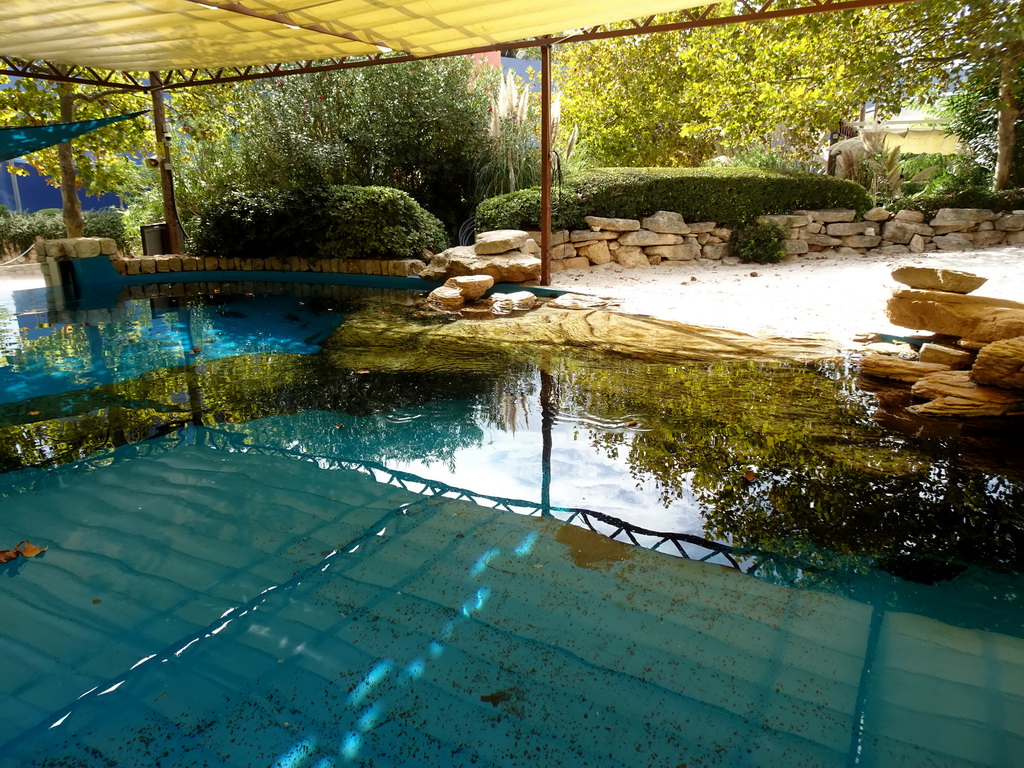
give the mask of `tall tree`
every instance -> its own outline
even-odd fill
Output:
[[[27,162],[60,189],[66,230],[69,237],[82,236],[83,224],[78,189],[85,186],[91,195],[116,190],[123,184],[130,155],[139,156],[150,139],[151,129],[147,120],[128,120],[96,131],[79,138],[26,156]],[[70,84],[18,78],[0,93],[0,124],[26,126],[79,121],[115,115],[146,108],[149,100],[143,95],[126,93],[121,89],[101,90]]]
[[[579,122],[584,139],[602,162],[619,165],[642,164],[682,165],[705,160],[714,154],[776,144],[797,155],[811,153],[824,129],[857,115],[863,103],[874,103],[882,117],[895,113],[907,100],[936,97],[964,78],[990,76],[994,72],[1016,72],[1021,53],[1021,0],[926,0],[894,6],[826,13],[794,18],[572,45],[559,49],[557,70],[568,123]],[[1007,121],[1001,141],[1010,142],[1019,85],[1014,77],[1004,77]]]

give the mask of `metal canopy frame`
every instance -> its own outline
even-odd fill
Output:
[[[754,22],[822,13],[894,5],[918,0],[764,0],[760,2],[735,0],[732,4],[713,3],[693,9],[680,10],[684,20],[675,22],[658,22],[662,15],[609,23],[556,36],[551,35],[425,56],[390,51],[383,46],[378,54],[330,59],[231,67],[184,69],[143,73],[109,71],[87,66],[59,64],[47,61],[30,61],[0,55],[0,74],[151,94],[156,109],[160,92],[195,86],[221,84],[294,75],[532,47],[540,47],[542,66],[541,112],[542,118],[541,157],[550,158],[550,136],[546,126],[550,126],[550,50],[553,45],[604,39]],[[359,39],[345,33],[336,33],[317,25],[301,24],[282,14],[258,12],[235,0],[186,0],[193,3],[328,35]],[[550,284],[551,218],[550,163],[542,162],[541,229],[542,285]],[[161,165],[165,214],[174,220],[167,221],[174,251],[181,250],[180,226],[177,220],[168,158]],[[158,120],[157,140],[166,153],[170,151],[165,126]]]

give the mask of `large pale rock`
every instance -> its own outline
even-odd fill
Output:
[[[934,237],[932,242],[939,250],[946,251],[967,251],[974,250],[975,246],[973,242],[965,237],[954,235],[943,235]]]
[[[100,238],[76,238],[67,240],[74,250],[74,256],[78,258],[93,258],[101,255],[102,253]]]
[[[910,252],[915,253],[922,253],[925,251],[926,243],[922,235],[914,235],[911,239],[908,245]]]
[[[520,248],[521,251],[533,255],[539,256],[541,249],[538,243],[531,238],[528,238]]]
[[[924,213],[920,211],[909,209],[905,209],[896,213],[894,217],[895,220],[907,223],[924,223],[926,218]]]
[[[785,253],[789,255],[798,255],[806,253],[809,251],[808,242],[802,239],[786,239],[782,241],[785,248]],[[830,245],[835,245],[842,241],[837,241],[833,243],[827,243]]]
[[[805,215],[813,221],[822,223],[853,222],[856,217],[856,211],[852,209],[824,209],[820,210],[802,210],[794,212],[800,215]]]
[[[489,275],[468,275],[450,278],[445,282],[444,287],[454,288],[458,290],[463,298],[468,301],[473,301],[483,296],[494,284],[494,278]]]
[[[553,246],[560,245],[568,241],[570,237],[570,232],[567,230],[559,230],[551,232],[551,245]],[[541,242],[542,234],[540,231],[531,231],[527,233],[529,237],[539,244]]]
[[[459,321],[441,324],[404,323],[372,313],[356,322],[345,322],[328,340],[324,351],[329,359],[351,359],[354,351],[380,362],[382,349],[399,353],[402,359],[413,359],[413,365],[442,356],[456,365],[462,360],[467,360],[468,370],[478,371],[481,360],[493,359],[498,367],[506,365],[503,357],[489,354],[502,348],[519,350],[525,347],[564,346],[604,351],[626,357],[659,362],[726,360],[817,360],[836,357],[839,348],[820,339],[790,339],[681,324],[664,320],[596,310],[573,312],[542,306],[529,313],[502,317],[482,322]]]
[[[688,224],[690,234],[698,234],[708,233],[715,229],[718,225],[714,222],[693,222]]]
[[[856,249],[873,248],[879,245],[881,241],[881,237],[876,235],[849,235],[841,238],[844,247]]]
[[[460,289],[446,284],[431,291],[428,295],[428,302],[437,306],[443,309],[451,311],[460,309],[465,303],[465,299]]]
[[[1024,336],[1000,340],[987,345],[979,351],[970,377],[977,384],[1024,390]]]
[[[500,254],[478,254],[473,246],[457,246],[434,256],[429,265],[422,270],[419,275],[423,280],[443,281],[449,278],[465,275],[489,275],[497,282],[522,282],[539,278],[541,270],[541,260],[534,256],[517,251]]]
[[[695,242],[686,242],[681,244],[673,245],[655,246],[644,249],[649,256],[656,256],[669,261],[691,261],[701,256],[701,246]]]
[[[905,360],[894,356],[877,354],[871,354],[863,356],[859,363],[859,370],[861,374],[909,383],[916,382],[929,373],[950,370],[949,366],[944,364]]]
[[[958,370],[970,367],[974,357],[971,352],[964,349],[959,349],[935,343],[926,343],[921,346],[919,353],[919,363],[934,363],[947,366],[951,369]]]
[[[619,233],[612,231],[575,230],[570,233],[570,240],[575,243],[597,240],[612,240],[617,238]]]
[[[830,247],[837,246],[842,244],[842,240],[825,234],[815,234],[807,233],[802,236],[802,239],[809,245],[813,245],[825,247]]]
[[[593,216],[587,216],[584,220],[594,231],[607,230],[618,232],[626,232],[639,230],[641,225],[639,220],[615,218],[608,218]]]
[[[1012,244],[1016,245],[1020,244],[1024,244],[1024,231],[1010,231],[1006,233],[1005,242],[1008,244]]]
[[[882,225],[881,234],[882,238],[890,241],[894,243],[908,244],[915,235],[926,236],[931,236],[935,233],[932,228],[922,223],[900,220],[898,218]]]
[[[1007,300],[935,291],[907,289],[895,291],[886,308],[886,313],[891,323],[902,327],[967,338],[981,342],[989,342],[1024,335],[1024,304]]]
[[[101,253],[105,255],[116,255],[118,251],[116,240],[112,238],[107,238],[99,238]]]
[[[512,293],[495,293],[490,298],[491,307],[493,312],[497,314],[506,313],[512,311],[520,311],[532,308],[537,302],[537,297],[532,293],[528,291],[521,291]]]
[[[653,216],[647,217],[641,220],[641,224],[642,228],[658,233],[669,234],[677,234],[684,235],[690,233],[691,230],[684,220],[682,215],[676,212],[658,211]]]
[[[1005,239],[1006,233],[1000,230],[987,230],[974,233],[972,239],[975,246],[981,247],[997,245],[1002,243]]]
[[[614,259],[617,263],[626,268],[648,268],[651,266],[647,256],[640,247],[632,246],[620,246],[614,253]]]
[[[577,252],[588,259],[590,263],[597,265],[602,265],[612,261],[612,256],[607,242],[602,240],[587,246],[580,247]]]
[[[987,282],[987,278],[970,273],[954,270],[914,266],[904,266],[896,269],[891,273],[894,280],[915,289],[951,292],[961,294],[969,294]]]
[[[877,234],[877,225],[871,222],[843,222],[839,223],[829,223],[826,227],[826,234],[833,237],[838,237],[860,235],[868,234],[868,230],[871,230],[871,234]]]
[[[891,216],[890,212],[881,207],[876,207],[865,212],[863,218],[868,221],[879,222],[886,222]]]
[[[1005,231],[1019,231],[1024,230],[1024,214],[1009,214],[1001,217],[994,222],[994,229]]]
[[[968,417],[1024,415],[1024,391],[979,385],[971,380],[969,371],[948,371],[929,374],[913,385],[911,392],[916,397],[930,400],[930,402],[908,408],[911,412],[936,416]]]
[[[528,232],[520,230],[496,230],[477,234],[475,244],[476,254],[482,255],[500,254],[519,249],[530,237]]]
[[[996,213],[987,209],[941,208],[929,224],[933,227],[969,227],[984,221],[993,221],[997,219]]]
[[[584,256],[577,256],[575,257],[567,258],[560,262],[554,262],[561,264],[563,270],[576,269],[589,269],[591,265],[590,260]]]
[[[729,249],[729,245],[724,243],[716,244],[708,243],[702,247],[702,257],[706,259],[715,260],[719,260],[728,255]]]
[[[796,212],[798,213],[787,215],[764,215],[757,218],[758,223],[773,223],[778,225],[785,229],[805,226],[811,223],[811,218],[803,212]]]
[[[683,238],[676,234],[663,234],[644,229],[629,232],[619,236],[618,241],[620,245],[646,247],[644,246],[671,245],[681,243]]]

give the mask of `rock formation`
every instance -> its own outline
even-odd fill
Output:
[[[910,361],[882,355],[867,355],[860,362],[860,373],[867,376],[911,384],[911,397],[928,402],[906,405],[906,411],[918,415],[962,417],[1024,416],[1024,303],[967,294],[983,285],[986,279],[967,273],[919,267],[905,267],[893,271],[893,278],[911,288],[896,290],[887,307],[887,316],[895,324],[916,330],[927,330],[943,335],[939,340],[922,345],[918,360]],[[946,216],[936,218],[950,226],[959,221],[988,222],[983,211],[946,209]]]

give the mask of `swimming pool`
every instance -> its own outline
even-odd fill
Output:
[[[828,766],[877,765],[1009,766],[1024,764],[1024,621],[1021,610],[1022,461],[1016,439],[995,431],[912,439],[875,423],[872,397],[856,390],[843,363],[804,366],[746,362],[661,365],[536,349],[486,349],[422,355],[406,348],[346,348],[340,329],[373,319],[420,323],[411,295],[326,286],[279,287],[273,295],[228,286],[207,298],[167,287],[102,310],[53,310],[36,294],[6,319],[0,407],[0,549],[27,538],[50,549],[0,566],[1,765],[333,766],[354,765]]]

